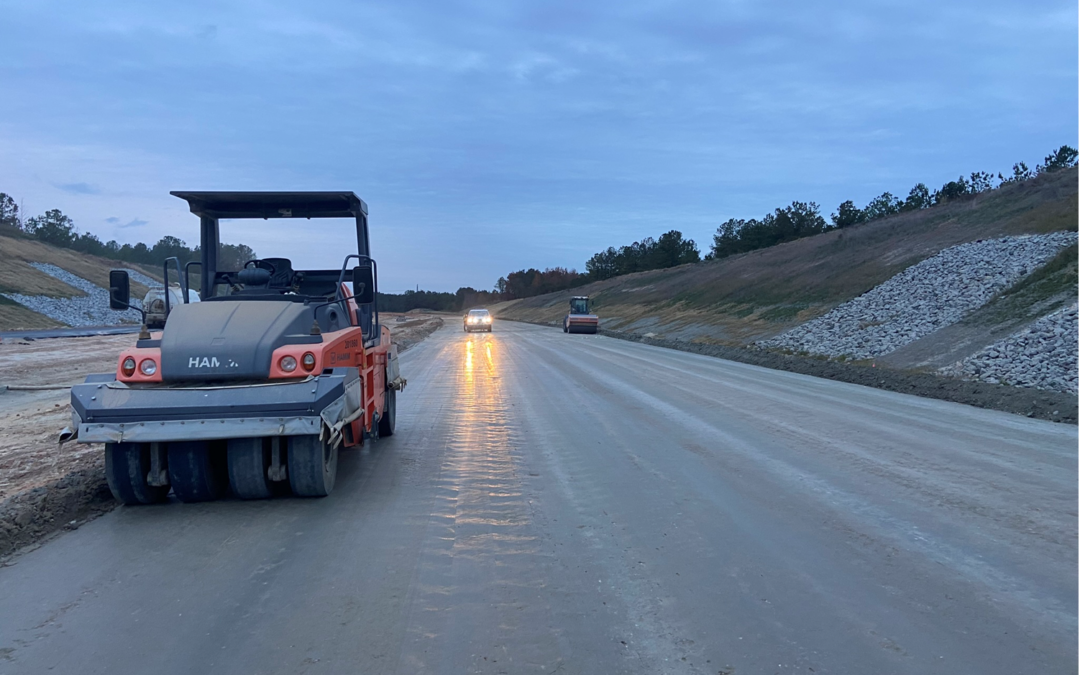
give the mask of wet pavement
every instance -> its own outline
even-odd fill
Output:
[[[620,341],[521,324],[497,323],[493,334],[467,334],[445,327],[401,357],[409,386],[398,398],[398,434],[342,456],[336,491],[328,498],[121,508],[0,567],[0,673],[78,672],[83,673],[960,673],[1075,672],[1077,644],[1077,428]]]

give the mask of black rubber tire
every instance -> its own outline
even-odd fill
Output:
[[[124,443],[106,443],[105,448],[105,466],[107,482],[114,497],[124,505],[140,505],[158,503],[166,500],[169,490],[169,486],[150,486],[146,481],[150,466],[150,444]]]
[[[388,437],[394,434],[396,423],[396,390],[392,389],[388,389],[385,394],[385,403],[383,413],[379,420],[378,429],[380,437]]]
[[[228,488],[228,482],[226,464],[226,450],[222,442],[189,441],[170,443],[168,449],[168,473],[174,494],[181,501],[186,503],[208,501],[214,500],[224,496]]]
[[[320,442],[318,435],[289,436],[288,453],[288,478],[294,494],[301,497],[325,497],[333,490],[336,479],[338,460],[338,449],[325,442]]]
[[[227,464],[229,484],[235,496],[241,499],[269,499],[274,494],[273,485],[268,476],[268,471],[271,461],[271,452],[270,439],[262,437],[229,439],[227,447]]]

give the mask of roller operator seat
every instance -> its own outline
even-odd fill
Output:
[[[270,277],[269,288],[276,289],[289,289],[293,286],[294,271],[291,264],[291,260],[284,258],[264,258],[263,261],[274,266],[275,270]]]

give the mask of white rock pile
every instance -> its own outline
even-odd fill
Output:
[[[951,247],[909,268],[859,297],[774,338],[756,344],[763,347],[787,349],[832,357],[871,358],[881,356],[956,322],[1048,261],[1065,247],[1077,242],[1077,232],[1056,232],[1051,234],[1016,236],[974,242]]]
[[[1074,305],[1041,318],[1025,329],[993,344],[965,360],[940,370],[943,374],[979,380],[995,384],[999,383],[1078,394],[1078,308]]]
[[[55,298],[47,296],[33,296],[11,293],[2,294],[7,298],[56,321],[72,326],[104,326],[139,322],[139,314],[133,310],[117,311],[109,309],[109,294],[107,290],[54,265],[41,263],[29,263],[35,268],[81,291],[87,295],[69,298]],[[134,270],[127,270],[133,280],[150,287],[160,287],[162,283]],[[133,297],[130,304],[137,307],[141,305],[141,300]]]

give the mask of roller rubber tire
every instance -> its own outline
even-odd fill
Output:
[[[228,440],[227,457],[229,484],[234,494],[241,499],[269,499],[275,493],[267,472],[271,461],[271,449],[268,440],[262,437],[232,439]]]
[[[150,449],[148,444],[126,443],[106,443],[105,448],[105,465],[107,482],[112,493],[117,500],[126,505],[138,505],[158,503],[167,499],[169,486],[151,486],[145,481],[150,468]]]
[[[181,501],[186,503],[216,500],[224,495],[228,489],[225,449],[220,442],[190,441],[170,443],[168,449],[168,471],[174,495]]]
[[[396,390],[392,389],[387,389],[385,396],[385,404],[383,413],[379,420],[378,429],[380,437],[388,437],[394,434],[396,423]]]
[[[294,494],[301,497],[324,497],[330,494],[335,484],[338,460],[338,449],[320,441],[318,435],[289,436],[288,453],[288,478]]]

